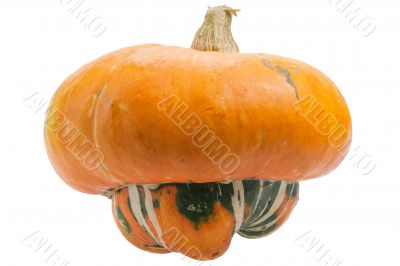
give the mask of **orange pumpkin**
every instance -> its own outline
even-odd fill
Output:
[[[56,171],[67,184],[85,193],[106,195],[113,199],[113,214],[118,225],[125,237],[136,246],[152,252],[176,251],[200,260],[212,259],[222,254],[227,248],[234,232],[250,237],[259,237],[269,233],[281,225],[294,207],[298,193],[298,181],[322,176],[336,168],[346,155],[351,139],[351,120],[346,102],[332,81],[317,69],[296,60],[267,54],[240,54],[230,31],[231,21],[237,10],[222,6],[208,10],[204,23],[197,33],[191,49],[151,44],[125,48],[106,55],[84,66],[65,80],[54,95],[46,118],[45,141],[49,157]],[[167,239],[168,232],[178,232],[184,240],[183,248],[176,248],[175,238]]]

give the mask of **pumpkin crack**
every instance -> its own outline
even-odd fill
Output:
[[[276,72],[277,72],[285,78],[287,84],[288,84],[294,89],[295,95],[297,100],[301,99],[300,98],[297,87],[294,82],[290,72],[287,69],[280,66],[273,66],[271,62],[269,60],[265,59],[262,60],[263,65],[271,69]]]

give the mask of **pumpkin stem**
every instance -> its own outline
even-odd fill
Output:
[[[232,15],[236,15],[239,9],[234,9],[229,7],[225,6],[220,6],[209,8],[206,14],[205,19],[202,25],[197,32],[194,38],[191,48],[201,51],[235,52],[239,52],[239,49],[232,35],[231,29]]]

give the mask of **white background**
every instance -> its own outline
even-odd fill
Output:
[[[179,254],[157,255],[142,251],[132,246],[123,238],[112,219],[110,201],[103,197],[82,194],[66,186],[52,169],[44,149],[43,130],[45,106],[40,108],[40,100],[47,101],[65,77],[81,66],[105,53],[127,46],[145,43],[157,43],[189,47],[196,31],[203,19],[207,6],[225,4],[242,10],[233,23],[233,32],[242,52],[261,52],[282,55],[304,61],[320,69],[333,79],[347,100],[353,118],[354,142],[352,149],[359,147],[362,152],[377,167],[368,175],[359,160],[347,157],[341,166],[328,176],[304,182],[300,186],[300,200],[288,222],[277,232],[266,238],[250,240],[235,236],[229,250],[220,258],[202,265],[324,265],[324,260],[317,262],[326,250],[333,259],[328,265],[333,265],[336,259],[343,265],[399,265],[400,211],[398,191],[400,183],[399,164],[399,101],[400,97],[399,52],[400,5],[398,1],[355,0],[351,7],[367,14],[377,30],[366,39],[337,9],[336,0],[222,1],[171,0],[145,1],[123,0],[105,1],[86,0],[84,6],[96,10],[107,30],[97,38],[68,9],[67,0],[8,1],[2,0],[0,4],[0,64],[1,75],[0,104],[1,126],[0,136],[1,176],[0,265],[52,265],[44,261],[46,257],[25,239],[36,232],[73,265],[80,266],[96,265],[194,265]],[[311,244],[304,241],[304,234],[318,241],[322,251],[310,250]],[[35,94],[38,101],[32,103],[26,99]]]

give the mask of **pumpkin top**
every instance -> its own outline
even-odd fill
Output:
[[[235,52],[217,52],[150,44],[122,49],[102,57],[84,66],[64,81],[53,97],[47,117],[45,137],[48,154],[58,174],[71,186],[81,191],[98,194],[113,188],[131,184],[183,183],[187,182],[204,183],[248,178],[297,181],[321,176],[331,171],[342,161],[348,150],[351,138],[351,120],[345,100],[332,82],[323,74],[311,66],[292,59],[264,54],[246,54]]]

